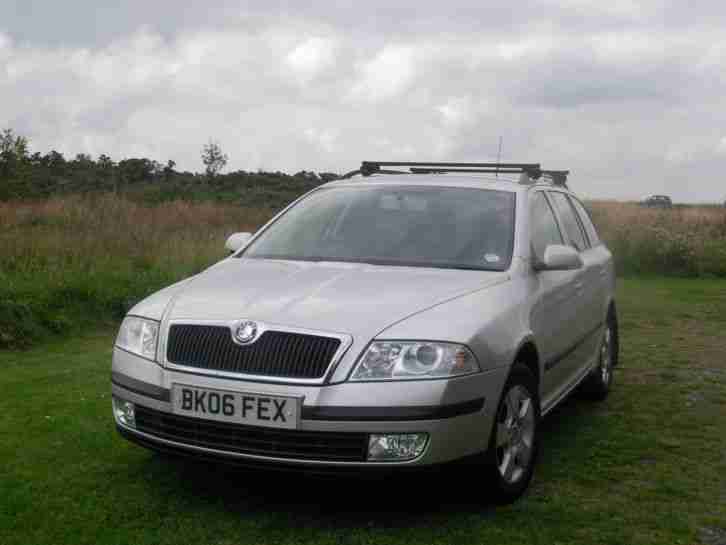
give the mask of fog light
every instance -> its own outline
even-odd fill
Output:
[[[428,439],[428,433],[412,433],[408,434],[371,434],[369,439],[368,458],[369,461],[400,461],[411,460],[420,456],[423,452],[426,446]]]
[[[135,420],[135,412],[134,403],[114,397],[112,399],[114,415],[118,422],[123,425],[129,427],[134,428],[136,427]]]

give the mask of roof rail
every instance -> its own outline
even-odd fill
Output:
[[[542,170],[540,163],[468,163],[446,162],[402,162],[380,161],[363,161],[360,168],[344,175],[340,179],[346,179],[358,174],[369,176],[373,174],[438,174],[458,172],[473,173],[489,173],[496,174],[521,173],[520,183],[533,183],[544,177],[554,185],[566,187],[567,178],[569,170]],[[409,170],[388,170],[381,167],[405,167]]]

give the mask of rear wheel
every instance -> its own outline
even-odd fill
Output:
[[[487,472],[493,485],[494,499],[500,503],[511,503],[520,497],[526,490],[531,480],[538,452],[539,441],[538,430],[540,411],[537,383],[535,377],[525,365],[516,363],[505,386],[499,403],[486,457]]]

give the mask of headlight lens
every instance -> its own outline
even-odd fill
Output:
[[[426,378],[445,378],[469,374],[480,371],[480,368],[475,357],[468,348],[462,345],[450,343],[405,341],[373,341],[359,361],[351,377],[355,381],[396,380],[410,380]]]
[[[156,361],[157,343],[158,339],[159,323],[153,320],[131,316],[124,319],[120,328],[116,341],[116,346],[135,354]]]

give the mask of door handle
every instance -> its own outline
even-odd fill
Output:
[[[582,281],[579,281],[575,283],[575,287],[578,292],[582,292],[583,290],[584,285]]]

